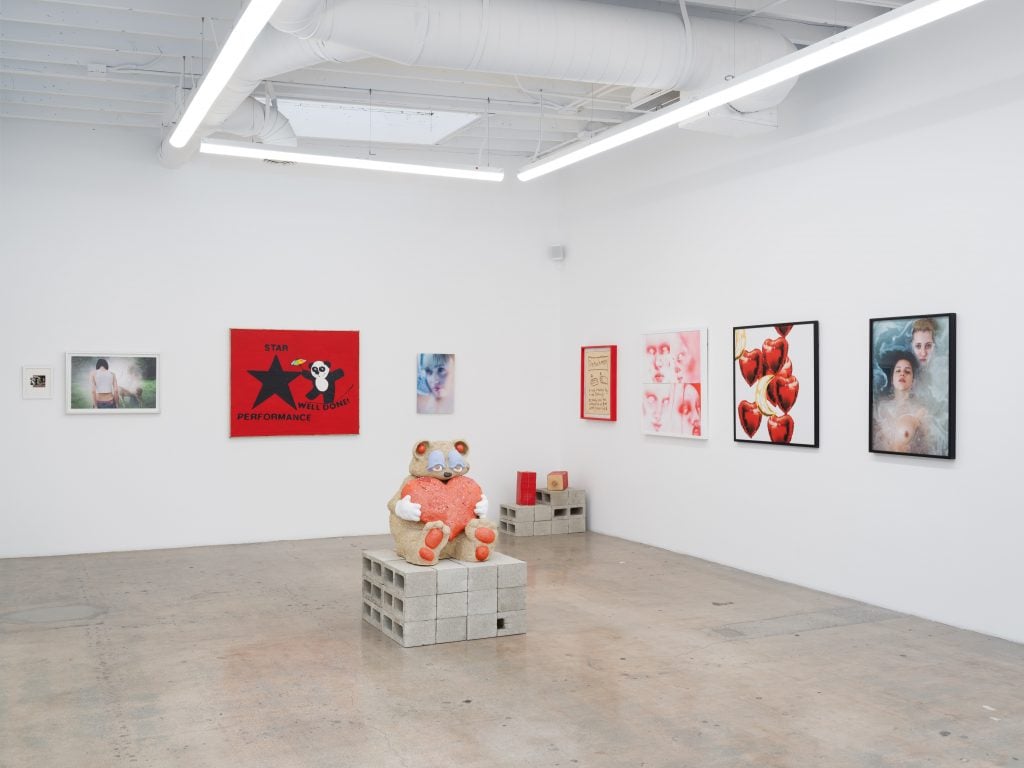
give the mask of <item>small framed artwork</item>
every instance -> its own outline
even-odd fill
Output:
[[[613,345],[581,347],[580,419],[616,421],[617,417],[617,346]]]
[[[870,319],[869,323],[870,345],[869,382],[869,451],[873,452],[950,459],[955,458],[955,385],[956,315],[951,313]]]
[[[97,354],[69,353],[66,357],[66,411],[70,414],[104,414],[159,413],[159,355],[133,354]]]
[[[734,327],[733,406],[734,441],[809,447],[818,447],[818,321],[785,323]]]
[[[47,399],[52,398],[52,383],[53,379],[52,368],[46,367],[22,366],[22,399]]]
[[[420,353],[417,357],[417,414],[454,414],[455,355],[447,353]]]
[[[707,329],[700,328],[648,334],[642,337],[643,369],[641,388],[641,429],[644,434],[690,438],[705,438],[709,435],[701,414],[707,414]]]

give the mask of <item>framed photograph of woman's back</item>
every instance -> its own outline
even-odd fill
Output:
[[[69,353],[66,357],[66,412],[70,414],[104,414],[159,413],[159,356],[151,354]]]
[[[869,452],[949,459],[955,458],[955,385],[956,313],[941,313],[870,319],[869,324],[870,340],[869,389]]]

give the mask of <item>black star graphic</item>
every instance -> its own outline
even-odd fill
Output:
[[[296,406],[288,384],[301,373],[284,371],[277,355],[275,355],[268,371],[256,370],[249,370],[248,373],[258,379],[261,383],[261,388],[253,405],[253,410],[266,400],[275,395],[281,398],[295,410]]]

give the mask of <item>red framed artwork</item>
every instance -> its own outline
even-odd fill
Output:
[[[230,436],[253,436],[359,434],[359,331],[316,331],[231,329],[230,375],[231,391]]]
[[[613,345],[581,347],[581,374],[580,419],[615,421],[617,417],[617,347]]]

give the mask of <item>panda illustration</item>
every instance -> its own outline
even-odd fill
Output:
[[[309,371],[302,371],[302,376],[311,381],[314,385],[306,395],[307,400],[313,400],[322,395],[325,406],[333,403],[335,395],[335,382],[344,376],[344,371],[340,369],[332,370],[330,361],[315,360],[309,366]]]

